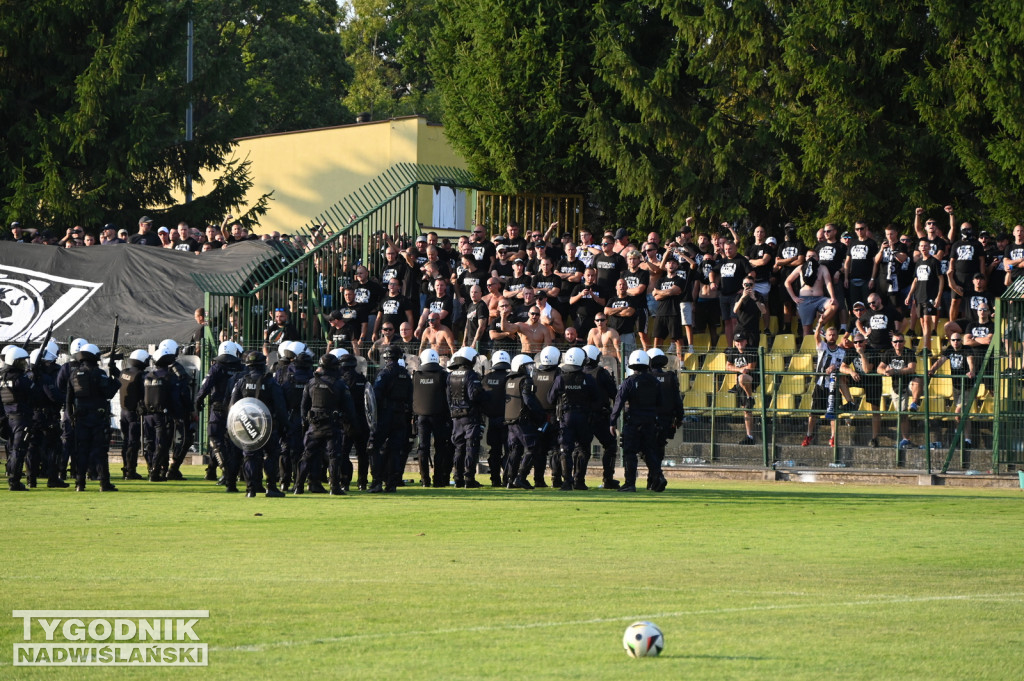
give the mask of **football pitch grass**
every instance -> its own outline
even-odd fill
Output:
[[[0,492],[3,534],[0,678],[7,679],[637,679],[866,679],[1024,679],[1024,491],[1002,490],[673,481],[665,494],[611,492],[400,489],[398,494],[244,499],[200,479],[201,469],[191,468],[186,482],[120,482],[117,494],[40,489],[18,494]],[[12,644],[22,641],[22,624],[10,612],[30,610],[210,610],[195,631],[209,647],[208,668],[13,667]],[[625,626],[641,618],[656,622],[665,634],[665,652],[657,659],[630,659],[621,648]]]

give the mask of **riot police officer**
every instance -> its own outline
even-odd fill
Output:
[[[550,390],[560,372],[558,365],[561,354],[554,346],[548,346],[543,348],[539,356],[538,364],[532,372],[532,380],[536,389],[536,397],[545,412],[545,423],[539,428],[537,452],[534,461],[534,485],[539,488],[548,487],[543,478],[548,455],[558,444],[557,421],[554,404],[549,401]],[[560,457],[552,456],[551,463],[552,484],[557,488],[563,483]]]
[[[582,453],[576,454],[591,438],[591,426],[590,415],[598,387],[596,381],[583,370],[586,354],[580,347],[565,350],[560,371],[548,393],[548,401],[556,406],[556,414],[559,426],[559,447],[561,462],[562,483],[558,488],[563,491],[571,491],[575,486],[582,490],[588,489],[585,484],[586,464]]]
[[[76,354],[77,365],[69,380],[70,408],[74,439],[73,451],[75,457],[76,491],[85,491],[87,470],[97,471],[100,482],[100,490],[104,492],[118,490],[110,481],[107,456],[109,444],[109,420],[110,400],[119,390],[119,370],[112,365],[110,377],[98,366],[100,351],[94,344],[84,344]]]
[[[61,420],[62,446],[58,459],[59,474],[62,479],[70,462],[72,476],[77,478],[77,471],[73,468],[77,463],[77,458],[74,454],[74,429],[72,421],[73,401],[70,384],[70,378],[79,365],[78,357],[82,347],[90,343],[84,338],[75,338],[69,346],[69,360],[62,365],[58,371],[56,380],[58,392],[63,401],[63,415]]]
[[[619,416],[625,409],[625,418],[622,436],[622,448],[625,473],[625,481],[619,492],[635,492],[638,463],[638,454],[642,454],[648,465],[648,482],[652,484],[661,480],[661,470],[656,458],[656,416],[659,391],[658,382],[649,371],[650,359],[645,351],[639,349],[631,352],[627,365],[635,372],[621,383],[615,399],[610,417],[610,426],[614,427]]]
[[[278,453],[279,429],[286,417],[284,400],[280,386],[273,375],[267,373],[266,357],[261,351],[250,351],[245,358],[246,371],[236,380],[232,390],[229,406],[246,397],[257,399],[267,407],[271,415],[273,432],[267,444],[256,450],[243,449],[243,472],[247,487],[246,497],[255,497],[259,490],[265,490],[267,497],[278,498],[286,495],[277,488],[278,474]],[[265,474],[266,488],[260,483]]]
[[[659,393],[656,412],[657,422],[656,455],[657,469],[662,472],[660,479],[654,480],[649,479],[648,488],[656,492],[664,491],[667,486],[667,480],[663,474],[662,466],[668,441],[672,439],[684,415],[684,411],[677,376],[674,372],[665,371],[669,359],[659,348],[653,348],[648,353],[650,359],[651,373],[659,383]],[[651,463],[647,462],[650,470]]]
[[[310,462],[327,459],[329,465],[330,495],[346,495],[342,484],[345,474],[341,455],[342,431],[350,429],[354,414],[354,408],[347,384],[341,376],[339,360],[334,355],[326,354],[321,357],[319,370],[306,384],[303,391],[300,408],[302,422],[307,424],[304,440],[304,451],[296,476],[294,494],[303,494],[307,478],[311,473]],[[348,467],[348,477],[351,478],[351,463]],[[314,491],[312,484],[310,491]]]
[[[372,473],[374,481],[369,491],[373,493],[385,492],[394,493],[401,479],[405,463],[405,448],[409,436],[413,397],[413,385],[411,376],[400,363],[402,352],[398,347],[387,347],[382,354],[382,366],[373,385],[377,414],[373,438],[375,446],[372,462]]]
[[[163,352],[165,357],[171,358],[166,366],[175,381],[178,394],[175,398],[176,408],[170,415],[170,443],[173,450],[169,467],[162,476],[168,480],[184,480],[180,468],[195,439],[194,430],[196,420],[193,412],[194,376],[180,362],[176,361],[180,349],[178,343],[172,339],[165,339],[158,345],[157,352]]]
[[[354,415],[350,429],[344,435],[341,448],[341,459],[343,470],[342,488],[348,491],[352,475],[350,456],[353,446],[356,450],[357,462],[357,485],[359,490],[366,491],[368,487],[369,459],[368,443],[370,434],[367,418],[365,393],[367,389],[367,378],[358,371],[356,357],[343,348],[336,348],[329,353],[338,358],[342,378],[348,387],[354,407]]]
[[[143,397],[142,401],[144,442],[150,458],[149,479],[152,483],[167,481],[175,419],[180,419],[185,412],[182,386],[170,368],[175,359],[169,350],[158,348],[152,356],[154,367],[143,376]]]
[[[238,493],[237,480],[240,464],[240,454],[236,445],[226,434],[226,420],[229,399],[236,380],[244,372],[240,358],[243,348],[233,341],[225,341],[220,344],[216,355],[196,397],[195,408],[198,413],[202,411],[204,401],[209,398],[209,414],[207,424],[210,452],[210,461],[206,477],[216,479],[216,468],[218,461],[223,470],[223,480],[227,493]]]
[[[0,399],[3,405],[4,419],[7,425],[5,429],[9,431],[7,468],[8,486],[11,491],[26,491],[26,486],[21,482],[27,453],[32,411],[32,396],[34,389],[33,381],[26,375],[28,370],[29,353],[20,347],[9,345],[3,349],[4,368],[0,372]]]
[[[533,459],[537,455],[538,441],[538,423],[546,423],[546,414],[535,394],[535,388],[528,369],[534,362],[528,355],[520,354],[513,358],[511,364],[511,372],[506,380],[504,420],[508,430],[508,458],[506,468],[509,489],[534,489],[527,479],[533,467]]]
[[[45,469],[48,478],[47,488],[65,488],[70,485],[60,478],[64,471],[60,464],[61,458],[61,448],[60,409],[64,402],[64,395],[57,389],[56,378],[59,369],[55,362],[59,351],[57,344],[51,340],[45,348],[37,349],[30,354],[30,377],[36,388],[33,392],[31,433],[26,462],[29,472],[38,475]],[[30,487],[34,481],[30,478]]]
[[[420,368],[413,372],[413,412],[416,418],[419,441],[417,452],[419,459],[421,483],[424,487],[445,487],[449,485],[452,467],[451,440],[451,420],[447,394],[447,372],[440,366],[438,353],[431,348],[420,353]],[[434,475],[431,479],[430,466],[430,447],[432,437],[434,444]]]
[[[449,370],[448,389],[448,398],[452,420],[452,431],[451,440],[454,450],[455,484],[457,488],[478,488],[482,486],[475,478],[483,432],[482,408],[486,398],[480,377],[473,367],[478,353],[471,347],[467,346],[460,349],[453,355]]]
[[[137,472],[138,455],[140,451],[142,438],[142,423],[139,411],[143,400],[145,371],[149,360],[149,353],[143,349],[137,349],[131,353],[119,378],[120,419],[119,423],[122,436],[122,472],[124,480],[140,480],[144,478]]]
[[[306,456],[304,446],[305,430],[302,425],[301,404],[306,386],[313,377],[313,369],[312,356],[303,343],[296,341],[284,341],[280,346],[287,346],[282,349],[282,362],[288,360],[275,374],[283,392],[287,413],[286,421],[282,426],[280,446],[280,461],[282,488],[287,489],[298,469],[300,462]],[[311,491],[321,490],[322,469],[325,462],[320,451],[307,464],[308,478],[316,483]]]
[[[499,350],[493,353],[491,359],[491,371],[483,376],[482,383],[487,398],[484,403],[483,411],[487,422],[486,441],[488,448],[488,463],[492,487],[502,487],[508,484],[507,475],[503,477],[502,472],[506,463],[507,441],[508,431],[504,421],[505,393],[505,384],[509,373],[510,359],[507,352]]]
[[[602,354],[599,348],[593,345],[587,345],[583,349],[587,356],[584,365],[584,371],[595,379],[598,387],[594,408],[591,413],[592,435],[602,446],[603,489],[618,489],[621,483],[614,478],[616,460],[618,455],[618,446],[609,424],[611,405],[617,391],[615,380],[610,372],[600,364]],[[592,440],[588,440],[582,447],[584,460],[584,471],[589,462]]]

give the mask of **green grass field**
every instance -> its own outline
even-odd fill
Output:
[[[0,679],[174,678],[373,679],[829,679],[1024,679],[1024,491],[863,487],[763,483],[675,482],[661,496],[648,493],[403,489],[396,495],[306,496],[275,500],[224,494],[192,468],[185,483],[123,483],[118,494],[39,489],[23,494],[0,492],[3,536]],[[208,609],[211,617],[196,628],[210,648],[207,668],[12,668],[12,644],[21,640],[21,621],[9,617],[14,609]],[[622,631],[635,619],[651,619],[665,632],[666,649],[659,659],[632,660],[621,650]]]

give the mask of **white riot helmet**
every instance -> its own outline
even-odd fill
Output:
[[[232,341],[225,341],[219,344],[218,351],[218,355],[228,355],[234,357],[239,357],[239,349],[237,344]]]
[[[46,350],[49,355],[52,355],[53,360],[56,360],[60,353],[59,346],[55,341],[51,339],[48,342],[46,346]]]
[[[334,356],[339,359],[350,354],[346,349],[342,348],[338,348],[331,350],[329,354]]]
[[[628,361],[629,368],[636,369],[642,367],[647,368],[650,364],[650,358],[647,352],[641,349],[636,349],[630,355]]]
[[[297,354],[293,348],[294,342],[285,340],[281,342],[278,346],[277,350],[280,357],[290,359],[294,358],[296,354]]]
[[[420,353],[419,357],[421,365],[431,363],[439,363],[440,358],[438,354],[435,350],[431,349],[426,349]]]
[[[467,346],[461,348],[454,354],[453,359],[464,359],[467,364],[471,364],[475,361],[478,354],[474,348]]]
[[[658,348],[653,348],[647,351],[651,368],[662,368],[668,365],[668,359],[664,352]]]
[[[311,354],[307,347],[304,343],[297,341],[292,341],[290,345],[290,349],[294,354],[296,356],[303,354]]]
[[[599,361],[601,357],[601,350],[597,346],[590,344],[586,345],[583,349],[585,353],[588,360],[595,363]]]
[[[586,358],[586,354],[581,348],[570,348],[563,353],[562,360],[563,366],[569,368],[567,367],[579,368],[583,366],[584,361]]]
[[[244,352],[244,349],[242,345],[234,341],[230,341],[234,347],[235,351],[235,356],[241,357]]]
[[[42,352],[42,361],[54,362],[57,359],[58,353],[52,349],[50,343],[44,348],[38,348],[30,353],[30,363],[35,364]]]
[[[133,360],[140,363],[144,365],[148,362],[150,355],[146,350],[142,349],[137,349],[130,354],[128,359]]]
[[[8,345],[3,349],[2,353],[5,364],[12,366],[19,360],[24,360],[29,358],[29,353],[22,348],[12,345]]]
[[[165,339],[159,344],[158,349],[164,350],[166,354],[173,355],[177,355],[179,348],[178,343],[172,339],[167,338],[169,339]]]
[[[83,347],[88,344],[87,340],[83,338],[75,338],[71,343],[69,347],[69,353],[73,356],[80,352]]]
[[[518,354],[511,361],[511,371],[514,373],[519,371],[525,366],[534,363],[532,358],[528,355],[524,354]]]
[[[76,354],[78,355],[78,359],[83,360],[89,360],[98,361],[100,354],[100,350],[96,345],[89,343],[85,343],[80,348]]]
[[[540,365],[549,367],[558,365],[561,354],[558,349],[552,346],[546,346],[541,352],[539,356],[539,361]]]
[[[511,360],[507,352],[500,350],[493,353],[491,359],[492,368],[497,368],[499,364],[511,365]]]

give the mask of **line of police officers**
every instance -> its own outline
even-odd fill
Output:
[[[648,464],[647,488],[659,492],[666,487],[660,460],[683,415],[676,374],[665,370],[667,359],[660,350],[632,352],[627,363],[632,372],[617,389],[612,375],[601,365],[599,348],[543,349],[537,357],[494,352],[489,373],[481,376],[474,368],[478,353],[468,346],[456,352],[446,370],[433,349],[422,352],[418,369],[409,373],[400,349],[390,348],[383,353],[381,369],[372,387],[358,370],[356,357],[339,348],[323,356],[314,370],[312,353],[300,342],[281,343],[278,363],[269,371],[264,354],[224,341],[192,403],[189,373],[176,361],[177,345],[165,340],[151,357],[144,349],[131,353],[122,372],[110,363],[107,374],[99,367],[99,348],[79,338],[72,345],[72,360],[57,369],[55,344],[31,354],[10,345],[4,351],[5,366],[0,372],[0,390],[8,427],[8,477],[11,490],[23,490],[22,475],[34,487],[36,474],[45,473],[50,487],[65,487],[65,469],[70,460],[77,489],[84,490],[87,475],[99,480],[102,491],[114,491],[107,463],[109,400],[120,392],[125,479],[142,479],[136,470],[140,448],[153,482],[179,478],[194,415],[207,405],[210,461],[206,477],[237,493],[239,475],[246,481],[246,496],[315,493],[346,494],[355,474],[359,490],[392,493],[400,486],[415,433],[422,486],[448,487],[480,488],[474,474],[485,442],[492,486],[525,489],[542,486],[549,457],[553,485],[563,490],[584,489],[592,439],[602,444],[603,488],[634,492],[639,456]],[[254,398],[266,406],[271,434],[259,447],[240,448],[229,434],[229,410],[243,398]],[[621,414],[625,420],[621,439],[626,481],[614,480],[617,447],[615,427]],[[63,447],[57,427],[63,422]],[[357,469],[349,458],[355,448]]]

